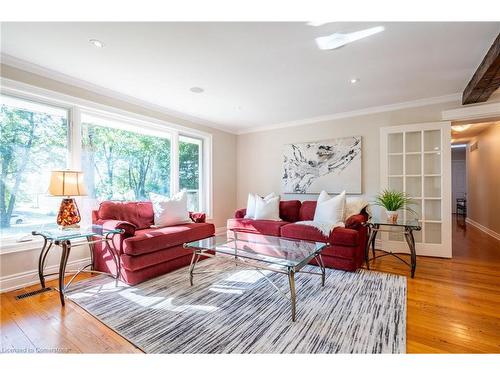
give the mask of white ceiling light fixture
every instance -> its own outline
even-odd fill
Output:
[[[385,30],[385,26],[378,26],[376,27],[370,28],[350,33],[335,33],[328,36],[323,37],[319,37],[315,39],[319,49],[324,50],[331,50],[339,48],[349,43],[368,37],[381,32]]]
[[[204,89],[200,87],[198,87],[194,86],[196,87],[191,87],[190,90],[191,92],[196,93],[203,93],[204,91]]]
[[[470,128],[472,126],[469,124],[465,125],[458,125],[452,126],[452,130],[456,132],[462,132]]]
[[[95,47],[99,48],[103,48],[104,47],[104,43],[102,41],[95,39],[89,39],[89,43],[90,43]]]
[[[351,84],[355,84],[359,82],[361,80],[358,78],[351,78],[350,81]]]
[[[307,25],[315,27],[318,27],[328,23],[329,23],[331,22],[319,21],[309,21],[311,22],[307,22]]]

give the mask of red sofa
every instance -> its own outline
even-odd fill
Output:
[[[227,229],[242,232],[253,233],[297,239],[315,241],[329,244],[322,252],[322,257],[326,267],[352,271],[360,268],[364,261],[367,238],[367,229],[361,224],[369,218],[365,211],[347,218],[344,228],[338,227],[333,230],[327,238],[315,227],[294,223],[300,221],[313,220],[316,207],[316,201],[305,201],[292,200],[280,202],[280,218],[284,221],[261,220],[245,219],[246,209],[240,209],[235,212],[235,216],[227,221]],[[314,259],[311,263],[315,264]]]
[[[190,264],[192,252],[183,248],[184,243],[214,236],[215,228],[213,224],[204,222],[204,214],[189,213],[193,222],[184,224],[160,228],[150,228],[154,221],[154,216],[151,202],[127,202],[105,201],[100,204],[99,209],[92,212],[93,223],[109,228],[116,228],[124,230],[123,234],[113,236],[114,244],[119,253],[121,272],[121,280],[128,284],[133,285]],[[94,268],[99,271],[116,274],[116,267],[108,246],[96,242],[93,249]]]

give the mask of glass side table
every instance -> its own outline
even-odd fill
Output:
[[[33,231],[31,235],[43,237],[44,241],[39,257],[38,268],[38,272],[41,286],[45,289],[45,277],[58,274],[59,293],[61,304],[65,305],[64,295],[65,291],[71,284],[78,274],[82,272],[88,272],[105,274],[110,275],[118,281],[121,273],[119,254],[114,245],[113,237],[124,232],[120,229],[106,229],[98,225],[94,225],[87,228],[80,228],[68,230],[62,230],[58,229]],[[93,270],[93,245],[100,242],[105,243],[109,248],[116,266],[117,274],[115,275]],[[72,248],[89,245],[91,262],[76,271],[66,271],[67,262]],[[46,257],[54,244],[62,249],[58,273],[44,274]],[[66,285],[64,280],[66,273],[75,273]],[[91,270],[86,270],[89,266]]]
[[[368,240],[365,251],[365,261],[368,270],[369,268],[369,261],[378,258],[391,255],[397,258],[409,266],[411,270],[411,278],[414,278],[416,267],[416,257],[415,242],[413,234],[413,231],[421,231],[421,226],[417,219],[404,220],[403,218],[399,218],[395,223],[390,222],[385,218],[374,216],[362,224],[368,228]],[[378,232],[387,232],[396,233],[398,229],[383,229],[383,227],[389,227],[400,228],[400,231],[404,236],[409,248],[411,262],[410,264],[405,260],[398,256],[398,254],[403,254],[383,250],[379,250],[385,254],[377,255],[375,253],[375,239]],[[369,251],[371,245],[373,258],[369,260]]]

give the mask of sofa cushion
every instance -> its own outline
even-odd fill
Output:
[[[309,225],[298,224],[292,223],[281,227],[280,233],[282,237],[304,240],[310,241],[323,242],[327,243],[329,241],[328,237],[324,236],[321,231],[314,227]]]
[[[213,224],[209,223],[189,223],[172,226],[152,229],[150,228],[136,231],[134,236],[126,239],[123,243],[123,253],[130,255],[139,255],[149,253],[179,245],[185,243],[213,236],[215,232],[215,228]]]
[[[194,253],[188,249],[184,249],[182,245],[176,246],[149,253],[133,256],[125,254],[122,255],[121,258],[123,268],[130,271],[135,271],[159,264],[165,262],[171,261],[175,259],[191,255]]]
[[[149,228],[153,223],[154,214],[151,202],[143,201],[145,202],[132,202],[110,201],[105,201],[100,204],[97,214],[99,219],[106,220],[114,220],[125,221],[135,225],[137,229]]]
[[[358,245],[358,231],[352,229],[348,229],[340,227],[335,228],[332,232],[329,237],[325,236],[316,228],[312,226],[292,223],[281,227],[280,234],[282,237],[328,243],[332,245],[336,245],[354,247]]]
[[[299,221],[313,221],[317,202],[315,201],[304,201],[301,206],[300,208],[299,217]]]
[[[285,221],[262,220],[258,220],[239,218],[232,219],[228,219],[227,224],[227,229],[234,230],[242,232],[255,233],[259,233],[264,235],[279,236],[281,227],[289,223]]]
[[[285,201],[280,201],[280,204],[279,209],[280,213],[279,214],[281,219],[288,222],[295,222],[299,220],[299,214],[301,206],[301,202],[298,200],[289,200]]]

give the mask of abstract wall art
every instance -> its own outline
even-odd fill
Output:
[[[307,194],[316,194],[324,190],[330,193],[339,193],[345,190],[347,194],[361,194],[361,136],[356,136],[323,141],[284,145],[283,160],[282,193]]]

